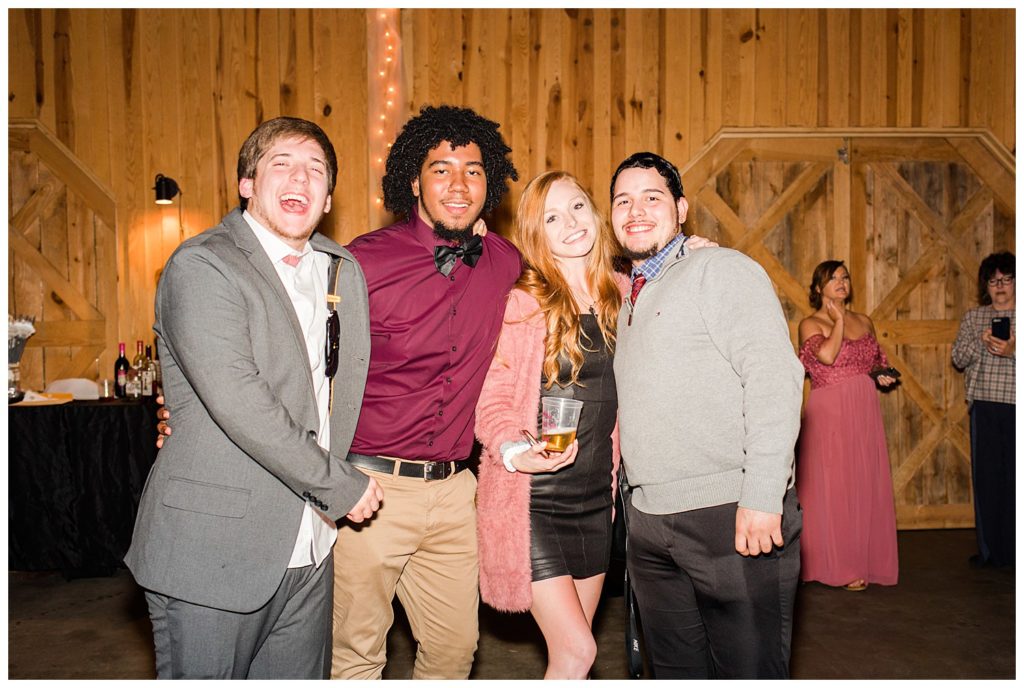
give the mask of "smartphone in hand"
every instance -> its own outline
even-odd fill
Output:
[[[997,317],[992,318],[991,325],[992,336],[1005,341],[1010,339],[1010,317]]]

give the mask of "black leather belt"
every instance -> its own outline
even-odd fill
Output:
[[[464,460],[442,462],[432,461],[399,461],[381,457],[349,453],[345,459],[350,463],[374,471],[395,475],[395,464],[399,463],[398,476],[421,478],[426,481],[443,480],[467,468],[469,463]]]

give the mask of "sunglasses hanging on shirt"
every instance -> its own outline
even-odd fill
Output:
[[[332,379],[337,372],[339,360],[340,332],[340,321],[337,311],[332,309],[329,313],[326,325],[327,331],[325,358],[325,374],[328,379]]]

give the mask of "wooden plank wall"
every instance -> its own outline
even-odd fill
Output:
[[[70,377],[104,377],[99,373],[113,367],[114,355],[107,343],[117,338],[117,308],[115,202],[91,173],[79,166],[68,149],[33,121],[12,120],[8,129],[9,163],[8,298],[9,312],[35,316],[37,330],[21,360],[21,380],[24,389],[43,389],[48,381]]]
[[[807,293],[814,267],[823,259],[843,259],[851,270],[854,309],[872,316],[879,341],[892,364],[902,372],[901,385],[880,397],[892,472],[898,527],[905,528],[971,527],[973,518],[970,472],[971,453],[962,374],[951,368],[951,349],[962,313],[977,304],[975,282],[980,261],[993,251],[1015,250],[1015,165],[995,154],[988,131],[941,129],[838,129],[806,131],[758,129],[726,129],[681,173],[695,210],[687,223],[690,232],[708,236],[750,255],[765,268],[777,289],[795,344],[797,323],[812,312]]]
[[[522,177],[493,221],[499,230],[506,225],[526,179],[552,166],[573,170],[603,203],[613,166],[629,152],[646,147],[684,164],[722,127],[982,127],[1015,151],[1015,11],[907,9],[821,10],[534,9],[401,10],[398,20],[402,65],[400,118],[428,103],[466,104],[501,123]],[[244,9],[9,9],[9,116],[39,118],[116,193],[121,339],[151,338],[152,300],[158,271],[179,240],[215,223],[236,201],[235,157],[243,138],[261,120],[285,113],[320,122],[335,142],[343,172],[325,231],[342,242],[387,221],[375,202],[380,182],[366,173],[379,149],[368,135],[370,88],[381,88],[368,49],[375,10]],[[157,172],[176,178],[184,192],[175,206],[155,207],[151,188]]]

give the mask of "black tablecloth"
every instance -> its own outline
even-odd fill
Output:
[[[62,570],[67,575],[91,575],[107,573],[120,566],[130,542],[139,500],[149,471],[155,459],[156,405],[151,401],[78,401],[56,406],[9,407],[9,568],[13,570]]]

